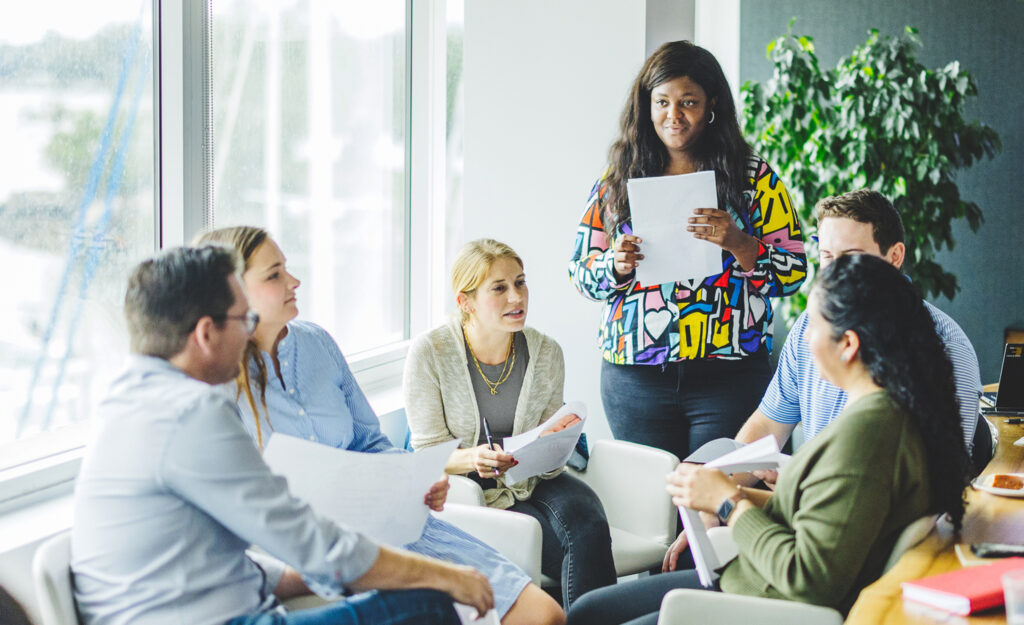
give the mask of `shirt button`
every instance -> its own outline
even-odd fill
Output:
[[[295,394],[295,390],[293,389],[289,389],[288,392],[290,395],[294,395]]]
[[[316,440],[315,435],[310,435],[309,438],[310,441],[314,441]]]
[[[304,409],[300,409],[299,411],[299,415],[301,416],[305,416],[306,412],[305,413]]]
[[[281,365],[284,367],[288,366],[288,362],[286,361],[281,361]]]

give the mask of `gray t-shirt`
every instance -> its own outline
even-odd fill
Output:
[[[465,348],[469,371],[481,419],[486,419],[491,431],[494,443],[501,445],[504,438],[512,435],[517,404],[522,387],[529,358],[529,350],[523,332],[515,332],[514,337],[515,361],[510,377],[497,388],[497,393],[493,395],[481,377],[474,362],[474,358],[467,343]],[[498,381],[505,363],[489,365],[480,362],[480,368],[491,382]],[[484,428],[481,422],[478,446],[487,442]]]

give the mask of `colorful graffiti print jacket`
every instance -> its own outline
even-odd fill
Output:
[[[613,272],[613,242],[603,230],[604,219],[611,218],[610,207],[604,204],[607,172],[595,183],[576,234],[575,247],[569,266],[570,279],[584,297],[604,302],[599,338],[604,359],[612,363],[655,365],[676,361],[705,358],[739,359],[771,347],[773,311],[769,298],[787,296],[797,291],[806,277],[806,259],[799,221],[783,183],[765,161],[755,157],[749,162],[746,212],[741,216],[732,206],[727,207],[737,225],[759,241],[759,253],[754,270],[745,272],[733,255],[723,250],[723,272],[700,280],[643,286],[633,279],[617,284]],[[632,232],[628,221],[617,229],[616,236]]]

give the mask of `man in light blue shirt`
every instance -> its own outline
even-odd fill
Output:
[[[240,422],[233,397],[218,386],[236,377],[244,347],[257,320],[235,275],[235,258],[225,247],[178,248],[141,264],[131,276],[124,305],[134,354],[98,410],[97,423],[76,484],[72,536],[72,568],[76,600],[84,623],[100,625],[143,624],[245,625],[260,623],[349,624],[459,623],[451,599],[474,606],[483,613],[494,605],[487,579],[475,570],[375,544],[371,539],[315,515],[307,505],[289,494],[285,480],[270,473]],[[351,591],[367,591],[313,611],[286,614],[277,601],[311,590],[328,599]],[[246,553],[250,545],[260,546],[270,557]]]
[[[813,438],[840,414],[846,403],[846,393],[821,378],[804,339],[808,319],[806,312],[797,318],[781,351],[776,371],[757,410],[752,414],[736,437],[740,442],[752,442],[768,434],[774,434],[780,445],[786,441],[798,424],[802,424],[805,439]],[[906,249],[901,218],[889,201],[877,191],[859,190],[820,201],[815,209],[821,268],[827,267],[838,255],[850,252],[868,253],[883,258],[898,268],[902,266]],[[939,309],[925,302],[952,363],[960,408],[962,433],[966,448],[970,453],[977,424],[981,385],[977,357],[970,341],[956,322]]]

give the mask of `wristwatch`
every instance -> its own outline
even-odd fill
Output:
[[[723,500],[717,510],[717,516],[722,525],[727,525],[728,521],[736,506],[740,501],[746,498],[741,487],[737,486],[737,492],[733,495]]]

